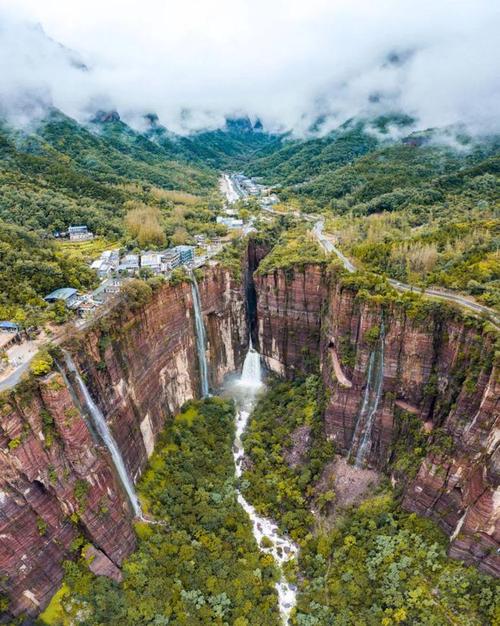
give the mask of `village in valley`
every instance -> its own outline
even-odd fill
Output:
[[[48,304],[63,307],[72,313],[71,324],[81,329],[96,317],[118,295],[125,281],[135,278],[147,279],[156,276],[162,276],[167,281],[178,267],[191,271],[204,265],[222,250],[223,246],[235,236],[246,236],[253,228],[254,216],[244,221],[234,207],[236,201],[253,197],[258,198],[260,208],[266,211],[278,202],[278,198],[263,186],[242,174],[224,174],[220,180],[220,191],[225,200],[221,213],[216,218],[216,223],[226,227],[227,236],[207,238],[204,234],[195,234],[191,245],[178,245],[162,250],[122,250],[117,246],[105,250],[89,262],[91,269],[95,271],[99,284],[93,291],[82,293],[70,285],[64,285],[43,297]],[[17,383],[30,364],[31,360],[41,346],[49,341],[57,341],[65,332],[55,328],[39,329],[23,329],[11,320],[0,321],[0,392]],[[55,237],[63,244],[66,242],[77,246],[97,239],[86,224],[71,225],[67,231],[53,233]]]

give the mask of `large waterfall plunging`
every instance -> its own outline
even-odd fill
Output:
[[[83,396],[94,426],[110,453],[117,473],[126,492],[133,509],[135,516],[142,519],[142,512],[134,487],[133,483],[129,476],[120,451],[112,435],[108,425],[102,412],[94,401],[73,360],[70,354],[65,351],[65,360],[68,370],[73,373]]]
[[[262,386],[262,382],[260,358],[260,355],[253,347],[252,341],[250,337],[249,348],[244,363],[239,383],[240,386],[251,389],[253,388],[256,390]]]
[[[384,352],[385,330],[384,323],[382,320],[380,330],[379,345],[372,352],[370,356],[368,369],[367,382],[361,408],[357,422],[351,445],[350,454],[352,455],[357,448],[355,459],[355,464],[358,468],[364,465],[370,452],[372,440],[372,430],[375,417],[382,394],[383,384],[384,362]]]
[[[235,462],[235,471],[237,478],[241,477],[243,470],[244,451],[241,438],[247,426],[256,398],[256,394],[263,386],[261,373],[260,354],[252,347],[251,339],[249,347],[244,363],[241,376],[237,383],[237,398],[236,429],[233,447],[233,454]],[[280,536],[278,527],[276,523],[259,515],[253,506],[249,504],[238,489],[238,501],[251,519],[253,532],[260,550],[273,556],[274,560],[281,569],[284,563],[298,554],[298,548],[290,539]],[[281,577],[276,587],[278,593],[279,607],[284,624],[288,624],[291,611],[296,603],[296,587],[288,583],[282,571]],[[262,546],[261,542],[265,536],[270,542],[269,548]]]
[[[206,354],[206,337],[201,308],[201,303],[198,286],[194,272],[190,272],[194,314],[195,318],[196,338],[200,375],[201,394],[203,398],[209,396],[208,368]]]

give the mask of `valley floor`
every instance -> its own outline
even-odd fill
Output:
[[[331,458],[332,448],[321,438],[319,411],[321,389],[315,376],[296,382],[271,381],[268,391],[260,397],[243,440],[247,456],[240,487],[259,513],[277,519],[281,533],[287,533],[300,544],[299,559],[283,565],[289,582],[298,587],[298,607],[292,611],[289,623],[298,626],[448,624],[479,626],[495,623],[499,610],[497,581],[446,557],[446,539],[433,523],[401,510],[386,480],[374,470],[355,468],[343,457]],[[88,626],[107,624],[159,624],[192,625],[219,624],[277,626],[281,623],[275,586],[279,576],[272,556],[260,550],[252,535],[250,521],[237,499],[232,450],[235,424],[233,402],[214,397],[190,404],[167,427],[140,482],[139,492],[146,515],[163,520],[165,527],[135,523],[140,546],[124,565],[122,584],[92,575],[83,559],[67,563],[65,584],[40,619],[40,623],[57,626],[73,623]]]

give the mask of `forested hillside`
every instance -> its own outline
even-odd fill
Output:
[[[350,120],[325,136],[303,140],[299,139],[284,141],[282,148],[269,155],[260,156],[249,164],[247,170],[252,175],[262,177],[266,182],[286,188],[296,185],[300,187],[309,180],[322,174],[328,174],[340,167],[354,161],[361,156],[388,142],[392,143],[391,134],[394,130],[408,128],[413,120],[405,116],[383,116],[371,121],[361,120]]]
[[[180,190],[205,196],[216,187],[217,173],[205,167],[194,167],[181,160],[173,161],[169,154],[118,120],[100,124],[96,123],[87,128],[58,112],[54,112],[32,132],[14,130],[5,126],[0,127],[0,218],[30,227],[57,230],[81,221],[99,233],[119,233],[124,201],[137,199],[138,192],[130,187],[131,183],[141,186],[141,191],[152,186],[169,190]]]
[[[269,156],[252,162],[247,170],[277,186],[281,200],[307,212],[322,213],[327,219],[327,230],[336,237],[342,249],[362,267],[414,284],[442,286],[473,295],[490,307],[500,304],[499,209],[500,138],[496,137],[476,139],[462,135],[433,131],[415,133],[401,139],[384,138],[384,125],[376,137],[364,124],[346,125],[326,138],[291,144]]]
[[[247,118],[229,118],[223,128],[210,131],[204,131],[185,136],[176,136],[160,125],[153,119],[150,129],[145,133],[147,137],[156,142],[165,149],[182,156],[195,163],[202,163],[217,169],[239,170],[251,159],[258,157],[262,158],[280,148],[284,137],[265,132],[259,120],[254,124]]]
[[[43,298],[49,291],[64,286],[83,289],[95,284],[96,278],[88,267],[89,255],[81,247],[67,246],[53,237],[73,225],[83,224],[103,240],[95,246],[96,252],[109,242],[129,249],[167,246],[193,242],[193,234],[218,235],[226,231],[214,221],[221,202],[217,187],[219,173],[216,168],[226,159],[235,158],[273,143],[275,138],[242,122],[234,121],[226,129],[183,138],[172,135],[157,125],[155,132],[139,133],[123,122],[116,112],[98,112],[88,124],[82,125],[54,109],[42,121],[20,130],[0,121],[0,254],[1,278],[0,319],[14,319],[22,324],[38,323],[48,315]]]

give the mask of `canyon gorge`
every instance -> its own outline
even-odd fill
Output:
[[[495,332],[447,305],[388,295],[322,263],[260,271],[259,265],[270,249],[250,239],[238,274],[215,262],[204,268],[195,291],[188,282],[160,284],[144,301],[122,301],[89,328],[69,336],[62,346],[71,356],[92,397],[106,419],[129,475],[136,481],[147,464],[163,426],[188,401],[208,392],[198,358],[194,299],[198,298],[204,323],[209,389],[220,388],[225,376],[242,368],[250,334],[268,370],[289,379],[319,369],[325,389],[324,436],[333,442],[338,453],[389,475],[405,509],[433,519],[450,538],[449,554],[496,576],[500,575],[498,404],[500,381],[495,361]],[[11,614],[37,615],[63,581],[63,560],[73,558],[77,536],[83,535],[98,555],[90,564],[96,572],[120,579],[120,565],[137,544],[132,524],[134,514],[107,450],[92,426],[81,389],[61,356],[59,367],[46,377],[24,381],[0,399],[0,591],[9,597]],[[417,442],[424,431],[430,443],[423,451]]]

